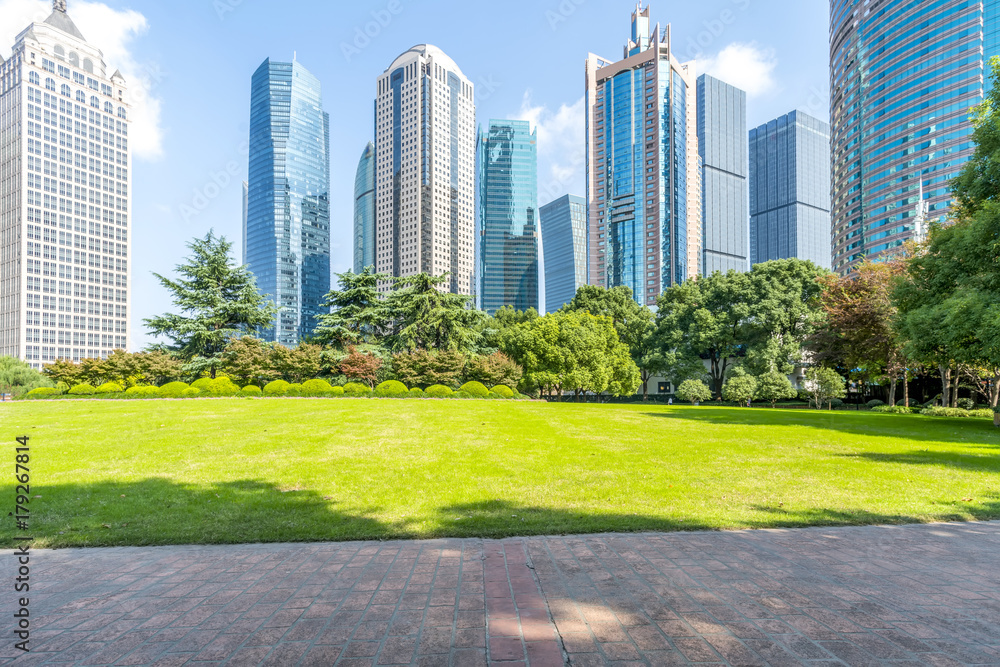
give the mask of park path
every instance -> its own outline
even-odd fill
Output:
[[[109,665],[533,665],[1000,665],[1000,522],[755,531],[376,542],[63,550],[34,552],[31,573],[31,653],[17,658],[14,664]],[[0,662],[13,657],[12,592],[0,596]],[[14,559],[5,552],[0,575],[14,581]]]

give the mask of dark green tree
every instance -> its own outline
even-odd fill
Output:
[[[477,351],[482,341],[482,327],[485,314],[471,308],[472,296],[447,292],[448,274],[435,277],[424,274],[395,279],[395,288],[386,298],[386,306],[393,328],[393,333],[387,341],[390,348],[395,351],[422,349],[427,350],[442,350]]]
[[[389,322],[389,313],[379,293],[379,282],[388,280],[386,275],[375,273],[372,267],[366,267],[359,275],[350,271],[336,275],[339,289],[330,290],[322,306],[331,310],[328,314],[317,315],[319,323],[314,333],[314,341],[344,349],[351,345],[375,343]]]

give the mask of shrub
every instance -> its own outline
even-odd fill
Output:
[[[60,394],[65,394],[69,392],[70,387],[67,383],[63,382],[58,382],[55,387]]]
[[[285,396],[288,390],[291,385],[287,382],[283,380],[276,380],[266,385],[263,390],[263,394],[266,396]]]
[[[128,389],[125,393],[126,396],[132,398],[156,398],[160,397],[160,390],[154,386],[136,386]]]
[[[311,379],[302,384],[302,396],[326,396],[330,394],[332,389],[331,385],[326,380],[318,379]]]
[[[994,413],[993,409],[989,408],[984,408],[982,409],[974,409],[969,411],[970,417],[977,418],[992,418]]]
[[[61,394],[58,389],[50,387],[38,387],[30,391],[25,395],[29,398],[45,398]]]
[[[241,397],[261,397],[263,393],[260,388],[255,385],[247,385],[241,389],[238,395]]]
[[[876,409],[874,408],[882,407],[886,405],[883,401],[877,399],[873,399],[866,404],[869,409]]]
[[[930,407],[922,410],[921,414],[926,416],[960,418],[966,418],[970,417],[970,411],[961,408],[939,407]]]
[[[425,390],[425,396],[433,398],[450,398],[454,393],[452,389],[446,386],[438,384],[439,385],[432,385]]]
[[[165,398],[178,398],[184,390],[189,389],[189,384],[182,382],[172,382],[160,388],[160,395]]]
[[[805,389],[798,389],[797,391],[796,400],[804,402],[809,403],[812,397],[811,392]]]
[[[350,381],[343,389],[345,396],[356,397],[366,397],[371,394],[371,390],[367,385]]]
[[[832,409],[836,409],[844,406],[844,400],[837,398],[829,400],[828,403]]]
[[[192,386],[182,391],[180,395],[181,398],[194,398],[200,396],[202,392],[198,389]]]
[[[878,413],[901,414],[912,414],[921,410],[919,407],[914,407],[908,408],[904,406],[896,405],[898,406],[890,406],[882,404],[884,405],[872,407],[872,412]]]
[[[688,379],[681,383],[674,395],[680,400],[695,403],[706,402],[712,399],[711,391],[702,381],[694,379]]]
[[[458,393],[466,393],[475,398],[485,398],[489,396],[489,391],[485,385],[477,381],[470,381],[461,386]]]
[[[480,398],[470,393],[465,391],[459,390],[452,395],[451,398],[458,399],[473,399]]]
[[[219,377],[208,382],[207,389],[196,387],[204,393],[207,393],[213,396],[235,396],[241,391],[240,387],[227,377]]]
[[[753,399],[757,392],[758,385],[756,379],[751,376],[745,375],[735,375],[727,380],[723,388],[723,398],[728,401],[734,402],[740,405],[745,405]]]
[[[92,385],[85,383],[74,386],[74,387],[69,390],[68,394],[73,395],[93,395],[96,393],[96,389]]]
[[[421,389],[419,387],[415,387],[408,392],[409,398],[425,398],[425,392]]]
[[[757,380],[758,384],[756,397],[771,403],[772,408],[775,407],[777,402],[794,398],[797,396],[797,392],[788,379],[787,375],[775,370],[772,370],[760,376]]]
[[[123,387],[119,384],[115,382],[108,382],[103,384],[96,388],[95,393],[98,394],[104,394],[121,393],[124,391]]]
[[[509,386],[505,385],[496,385],[491,391],[491,393],[495,394],[504,399],[514,399],[514,391]]]
[[[973,399],[969,398],[961,398],[957,400],[957,407],[968,410],[974,410],[976,407],[976,403]]]
[[[382,383],[377,386],[374,392],[375,396],[380,397],[399,398],[408,396],[409,391],[403,383],[395,380],[390,380]]]
[[[302,384],[298,383],[294,383],[289,385],[286,392],[285,396],[303,396]]]
[[[190,387],[197,389],[202,393],[209,393],[212,381],[211,378],[206,377],[198,379],[192,383],[191,383]]]
[[[332,396],[343,396],[345,392],[343,387],[339,386],[332,386],[329,395]]]

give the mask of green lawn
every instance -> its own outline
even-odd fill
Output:
[[[223,399],[184,401],[36,401],[0,405],[0,440],[13,473],[15,435],[31,435],[31,533],[42,547],[326,540],[453,536],[499,536],[614,531],[719,529],[1000,518],[1000,431],[987,420],[957,420],[865,413],[638,405],[549,404],[532,402],[330,399]],[[5,520],[0,531],[0,547],[13,545],[13,518]],[[9,512],[14,504],[14,476],[6,475],[3,488]]]

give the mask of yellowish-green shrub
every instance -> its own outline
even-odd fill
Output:
[[[406,397],[409,391],[403,383],[395,380],[389,380],[378,385],[374,392],[377,397],[390,398],[399,398]]]
[[[462,393],[466,393],[476,398],[486,398],[489,394],[489,390],[481,383],[476,381],[472,381],[466,383],[460,387],[459,392]]]
[[[96,389],[92,385],[85,383],[74,386],[74,387],[69,390],[68,394],[76,396],[87,395],[93,395],[96,393]]]
[[[288,390],[291,385],[287,382],[283,380],[276,380],[266,385],[263,390],[264,396],[285,396]]]

